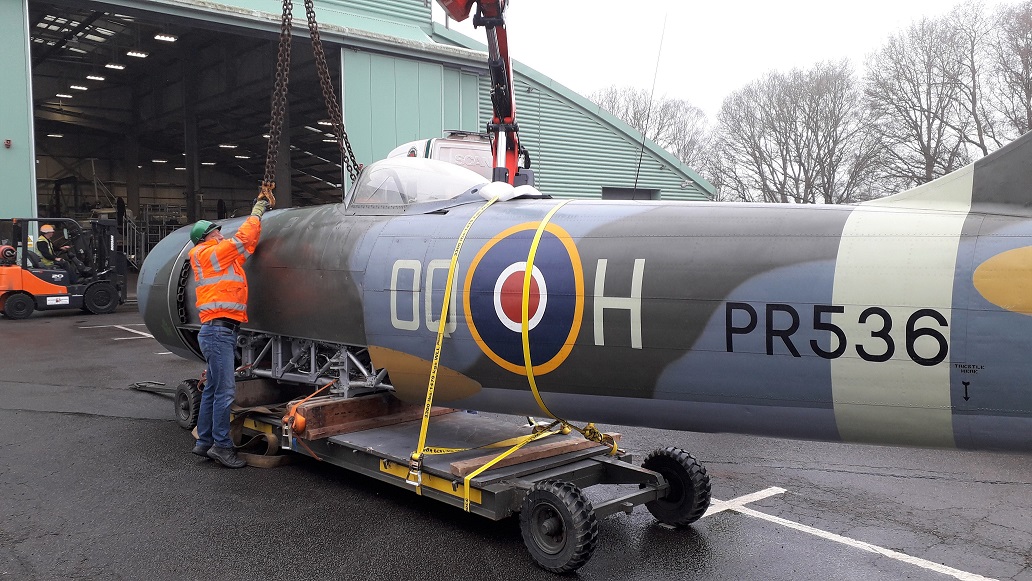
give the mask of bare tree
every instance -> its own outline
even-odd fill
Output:
[[[684,164],[695,169],[705,169],[705,154],[709,146],[710,138],[709,120],[703,111],[684,100],[674,100],[675,106],[667,143],[661,144]]]
[[[788,203],[788,143],[778,131],[778,120],[786,117],[783,111],[777,110],[785,105],[783,100],[779,104],[778,86],[781,80],[775,72],[765,78],[754,82],[726,98],[718,115],[718,130],[717,145],[720,163],[712,169],[719,174],[718,182],[734,192],[733,198],[748,201]]]
[[[866,94],[875,122],[874,126],[885,146],[885,174],[889,187],[903,189],[931,181],[964,165],[967,159],[961,138],[956,130],[960,89],[956,79],[961,77],[959,61],[950,51],[953,46],[951,31],[942,21],[921,19],[900,34],[891,36],[887,43],[870,57],[867,65]]]
[[[701,163],[708,140],[707,119],[705,113],[685,100],[662,97],[653,99],[648,90],[611,86],[589,95],[589,99],[625,122],[647,138],[664,148],[686,165],[694,167]]]
[[[769,74],[725,98],[713,132],[707,131],[705,114],[686,101],[663,98],[653,100],[646,90],[610,87],[591,95],[591,99],[705,175],[719,192],[716,198],[785,203],[850,203],[922,184],[962,167],[974,156],[984,156],[1014,137],[1032,130],[1032,0],[1001,7],[989,18],[982,0],[964,0],[943,18],[919,20],[894,35],[868,59],[862,90],[846,61],[821,63],[811,69]]]
[[[1008,137],[1015,137],[1032,130],[1032,0],[1026,0],[1012,6],[1002,6],[996,14],[995,23],[996,35],[991,41],[991,45],[996,83],[994,99],[997,108],[1003,116],[1005,125],[1013,134]]]
[[[995,31],[995,23],[987,16],[982,0],[969,0],[956,6],[946,17],[944,23],[951,41],[948,45],[942,47],[946,58],[957,59],[956,67],[944,67],[944,74],[950,75],[949,80],[955,83],[957,88],[955,118],[944,120],[950,124],[961,140],[977,149],[980,155],[984,156],[1001,145],[996,132],[996,115],[985,90],[991,84],[991,41]]]
[[[774,72],[734,93],[724,101],[719,115],[715,151],[711,164],[712,182],[721,188],[725,198],[785,203],[846,203],[874,197],[873,179],[879,148],[875,136],[868,132],[862,93],[847,61],[820,63],[809,70],[794,70],[787,74]]]
[[[656,141],[662,124],[657,122],[649,123],[651,110],[651,97],[647,90],[628,87],[621,87],[611,86],[591,94],[588,98],[638,131],[648,139]]]
[[[852,203],[878,196],[874,183],[880,159],[881,144],[878,136],[870,131],[870,116],[864,105],[864,94],[847,60],[837,62],[821,63],[795,80],[796,86],[804,90],[807,96],[802,113],[804,134],[811,145],[805,153],[811,158],[814,194],[821,196],[822,200],[811,198],[809,202],[838,203]]]

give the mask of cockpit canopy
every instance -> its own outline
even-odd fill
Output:
[[[472,171],[453,164],[432,159],[397,157],[377,161],[364,169],[346,199],[347,206],[405,206],[425,202],[448,200],[489,182],[484,177]]]

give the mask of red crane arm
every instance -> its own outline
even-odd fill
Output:
[[[472,6],[476,0],[437,0],[439,5],[443,7],[451,18],[457,21],[463,21],[469,16]]]
[[[493,117],[487,128],[492,137],[492,153],[494,161],[493,180],[513,184],[518,170],[518,160],[521,149],[518,137],[518,125],[516,121],[513,76],[504,18],[507,0],[437,0],[450,17],[458,21],[464,20],[470,15],[474,3],[477,7],[473,22],[474,26],[484,26],[487,32],[488,62],[492,85],[491,94]]]

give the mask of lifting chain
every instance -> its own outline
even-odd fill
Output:
[[[262,187],[271,189],[274,185],[280,138],[287,104],[287,93],[289,77],[291,44],[292,12],[292,0],[283,0],[283,4],[276,71],[274,88],[271,101],[271,113],[267,154]]]
[[[286,112],[291,50],[292,16],[293,0],[283,0],[280,34],[274,89],[272,97],[268,147],[262,187],[271,190],[275,182],[275,174],[284,117]],[[304,0],[307,18],[320,84],[330,120],[348,174],[352,181],[356,180],[361,167],[356,158],[344,129],[342,116],[326,61],[325,51],[322,44],[315,15],[313,0]]]
[[[360,166],[352,149],[343,125],[342,113],[332,83],[332,79],[327,66],[325,52],[322,44],[314,11],[313,0],[304,0],[314,55],[324,99],[333,129],[334,135],[340,149],[344,164],[352,181],[357,179]]]

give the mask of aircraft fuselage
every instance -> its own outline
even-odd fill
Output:
[[[456,238],[468,227],[454,275],[434,403],[504,413],[543,415],[530,389],[525,354],[529,349],[532,376],[549,410],[564,418],[694,431],[724,431],[796,438],[981,449],[1032,450],[1032,269],[1032,215],[991,211],[977,202],[978,164],[908,195],[855,206],[803,206],[748,204],[519,199],[495,203],[469,224],[485,201],[470,192],[447,201],[399,206],[352,203],[271,212],[265,219],[258,251],[248,263],[250,331],[367,347],[376,368],[386,368],[399,398],[421,403],[425,395]],[[198,327],[191,280],[182,268],[189,245],[185,228],[157,245],[140,274],[141,311],[155,336],[177,354],[197,355],[188,335]],[[522,327],[527,264],[533,264],[528,290],[526,346]],[[240,221],[225,226],[227,237]]]

